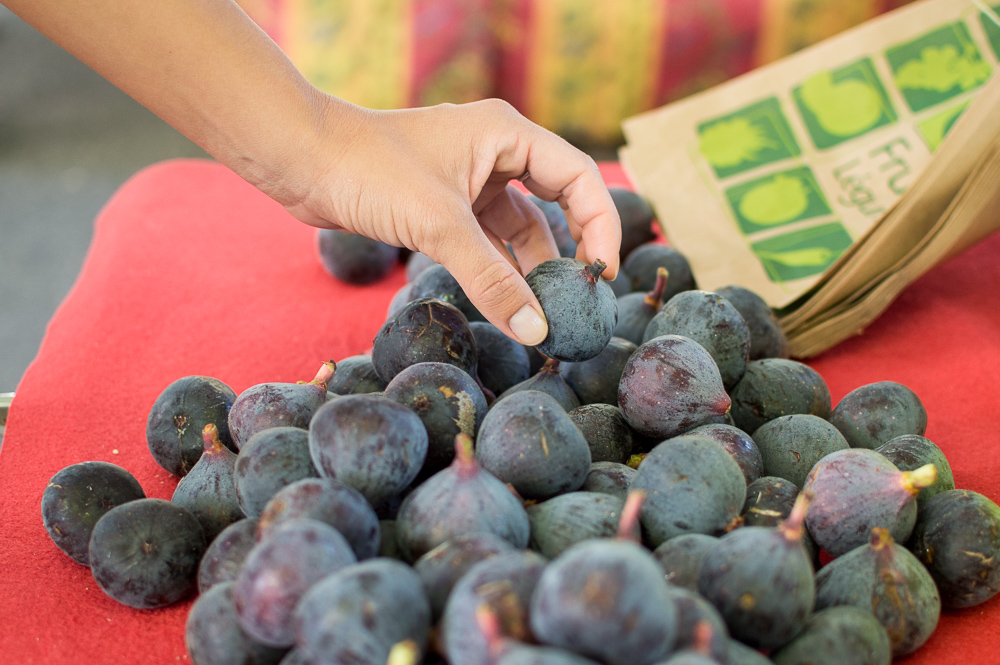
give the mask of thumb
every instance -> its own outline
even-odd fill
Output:
[[[540,305],[527,283],[509,258],[491,242],[469,209],[467,233],[450,233],[439,239],[434,258],[448,269],[461,286],[469,299],[488,320],[506,335],[527,346],[539,345],[548,334],[548,328]]]

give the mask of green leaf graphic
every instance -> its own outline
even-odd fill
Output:
[[[805,212],[809,204],[809,188],[800,178],[779,174],[772,179],[749,190],[743,197],[739,205],[739,212],[746,219],[757,224],[767,226],[780,224],[796,218]]]
[[[816,120],[825,131],[832,135],[841,137],[854,136],[874,126],[882,118],[883,110],[879,93],[870,85],[861,80],[849,79],[835,82],[830,72],[821,72],[804,81],[800,90],[802,102],[816,116]]]
[[[779,252],[757,251],[759,258],[781,263],[787,266],[793,267],[824,266],[831,262],[836,255],[832,250],[822,247],[816,247],[791,251]]]
[[[767,148],[779,148],[779,144],[767,137],[763,128],[753,124],[745,117],[738,117],[727,120],[723,120],[707,127],[699,135],[699,150],[712,165],[720,168],[733,167],[745,161],[756,161],[761,151]]]
[[[896,83],[902,89],[919,89],[942,93],[957,87],[963,90],[969,90],[979,85],[989,78],[991,71],[990,66],[979,58],[977,53],[972,45],[966,45],[962,53],[952,44],[941,46],[928,46],[920,50],[919,60],[911,60],[900,67],[895,76]]]

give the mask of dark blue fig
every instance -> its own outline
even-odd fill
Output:
[[[577,251],[577,243],[572,236],[563,210],[557,202],[546,201],[532,195],[528,197],[543,213],[561,257],[574,259]]]
[[[748,485],[746,499],[741,514],[742,526],[759,526],[776,527],[789,516],[800,492],[799,487],[787,479],[771,476],[763,476]],[[802,543],[815,567],[819,568],[819,548],[807,529],[802,535]]]
[[[460,434],[475,437],[488,408],[486,398],[474,379],[465,372],[454,366],[446,363],[429,362],[412,365],[399,373],[391,380],[382,395],[399,403],[416,413],[424,425],[428,436],[428,447],[426,459],[422,468],[421,477],[427,477],[447,467],[454,457],[455,437]]]
[[[405,560],[414,561],[439,545],[458,536],[479,533],[492,533],[521,549],[527,546],[530,533],[528,518],[520,500],[496,477],[480,468],[473,453],[471,437],[460,435],[455,440],[455,458],[450,467],[439,472],[420,485],[404,499],[396,519],[396,536]]]
[[[373,344],[372,359],[377,375],[387,383],[406,367],[421,362],[441,362],[455,365],[475,378],[478,354],[475,339],[465,315],[452,305],[435,298],[418,298],[408,303],[386,321],[376,335]]]
[[[642,510],[641,521],[647,541],[654,547],[673,537],[688,533],[722,534],[739,515],[746,495],[746,484],[740,467],[722,446],[709,438],[698,436],[681,436],[662,442],[644,457],[631,484],[631,489],[645,491],[647,498]]]
[[[548,558],[554,558],[573,545],[591,538],[611,537],[617,532],[625,499],[606,494],[579,491],[567,493],[528,507],[527,513],[531,528],[530,547]]]
[[[185,508],[160,499],[142,498],[112,508],[99,519],[92,532],[89,545],[90,567],[97,585],[116,602],[138,609],[153,609],[166,607],[184,599],[196,590],[198,565],[208,544],[198,518]]]
[[[202,593],[192,606],[187,618],[185,628],[185,644],[192,663],[196,665],[278,665],[287,650],[268,647],[254,641],[240,628],[233,598],[233,581],[215,585],[211,590]]]
[[[596,357],[577,363],[563,363],[562,368],[562,375],[584,405],[601,403],[618,406],[618,386],[627,361],[638,347],[632,342],[613,336],[602,351]]]
[[[736,640],[731,639],[728,646],[727,665],[772,665],[772,661],[759,651],[748,646]]]
[[[412,300],[411,295],[411,284],[406,283],[397,290],[391,299],[386,314],[386,318],[390,318],[405,305]]]
[[[738,286],[727,286],[716,290],[715,293],[730,302],[740,314],[746,323],[751,337],[749,360],[755,360],[766,358],[788,358],[790,354],[787,338],[773,311],[759,295],[745,288]]]
[[[695,590],[678,586],[668,585],[669,598],[673,604],[677,618],[678,630],[675,648],[678,652],[699,653],[708,658],[710,662],[726,663],[730,638],[724,619],[715,608]]]
[[[328,383],[327,388],[329,392],[340,395],[373,393],[383,391],[387,383],[380,379],[375,371],[371,356],[367,355],[357,355],[345,358],[336,364],[336,372]]]
[[[326,272],[339,280],[356,285],[364,285],[373,283],[383,278],[394,267],[399,255],[398,248],[367,237],[332,229],[318,229],[317,240],[321,262]]]
[[[255,641],[277,648],[291,647],[295,641],[292,619],[296,606],[309,588],[327,576],[357,562],[352,549],[338,530],[323,522],[307,518],[299,518],[284,522],[276,527],[251,550],[234,584],[233,596],[241,628]]]
[[[104,462],[90,461],[67,466],[51,478],[42,496],[41,509],[45,529],[55,544],[75,561],[83,565],[89,565],[89,543],[92,531],[98,520],[111,509],[130,501],[145,498],[145,494],[140,484],[129,472],[119,466]]]
[[[927,425],[927,413],[918,396],[908,387],[892,381],[883,381],[862,386],[845,395],[829,415],[829,421],[839,429],[852,448],[862,448],[875,449],[894,437],[910,434],[923,436]]]
[[[194,514],[203,527],[206,539],[210,541],[229,525],[246,517],[240,505],[235,486],[234,471],[237,455],[224,446],[219,437],[218,430],[214,424],[209,424],[203,429],[204,453],[189,473],[180,480],[173,493],[171,502],[188,509]]]
[[[619,252],[622,263],[630,253],[642,244],[654,241],[656,236],[652,228],[653,224],[654,212],[648,201],[639,194],[631,190],[621,187],[609,187],[609,191],[620,218],[622,238]]]
[[[598,665],[595,662],[566,650],[553,647],[530,645],[515,639],[504,637],[499,621],[488,605],[477,608],[476,615],[478,625],[487,642],[488,651],[496,664],[517,665]]]
[[[641,344],[649,322],[656,316],[663,304],[663,295],[665,291],[668,278],[667,270],[663,267],[657,269],[657,278],[654,288],[649,293],[633,292],[618,297],[618,322],[614,331],[614,336],[628,340],[637,345]]]
[[[537,347],[523,346],[529,358],[529,376],[537,373],[548,359],[547,357],[540,353]]]
[[[850,606],[839,606],[818,611],[809,618],[803,631],[791,642],[771,656],[776,665],[840,665],[847,663],[862,665],[889,665],[891,661],[891,648],[886,631],[870,611]]]
[[[247,516],[258,517],[272,496],[285,486],[305,478],[315,478],[320,476],[311,459],[307,430],[295,427],[277,427],[264,430],[254,435],[245,443],[235,461],[235,488],[240,507]]]
[[[930,574],[917,558],[904,548],[895,544],[887,529],[875,528],[871,533],[868,543],[854,549],[824,566],[816,575],[816,610],[839,606],[854,606],[871,612],[888,633],[893,658],[899,658],[913,652],[926,642],[937,625],[941,608],[939,593]]]
[[[938,446],[923,436],[913,434],[898,436],[884,443],[875,450],[902,471],[913,471],[928,464],[933,464],[937,473],[937,480],[931,485],[922,489],[917,496],[918,509],[938,493],[955,489],[954,477],[948,460]]]
[[[540,303],[548,323],[548,335],[536,348],[545,356],[567,362],[579,362],[597,356],[610,340],[617,321],[616,299],[610,286],[600,278],[607,264],[599,259],[589,266],[575,259],[561,258],[541,262],[525,278]]]
[[[198,570],[197,581],[199,593],[204,593],[217,584],[235,581],[244,563],[246,556],[256,543],[258,520],[254,518],[245,518],[228,526],[212,540],[201,559]]]
[[[248,439],[258,432],[272,427],[287,426],[307,428],[313,415],[328,399],[327,384],[333,378],[336,366],[331,360],[322,366],[314,379],[307,383],[262,383],[248,388],[238,396],[230,410],[228,424],[237,448],[241,448]]]
[[[477,620],[477,612],[484,605],[497,616],[502,636],[525,641],[533,641],[529,623],[529,610],[532,594],[547,563],[545,558],[534,552],[523,550],[503,553],[475,564],[459,580],[452,590],[446,604],[440,631],[441,640],[448,662],[466,665],[493,665],[494,657],[490,650],[490,640],[483,632]]]
[[[220,440],[235,453],[238,449],[229,430],[228,421],[229,412],[237,396],[230,387],[214,378],[199,376],[189,376],[178,380],[167,386],[154,403],[147,420],[146,433],[147,444],[154,459],[160,466],[175,476],[184,476],[194,465],[203,453],[202,429],[208,424],[215,424],[219,428]]]
[[[932,464],[913,471],[901,472],[889,461],[874,451],[865,449],[846,449],[829,454],[816,463],[803,486],[816,496],[807,519],[809,532],[820,547],[835,557],[866,544],[873,527],[886,528],[895,540],[903,543],[909,537],[917,517],[916,494],[924,487],[932,485],[936,479],[936,472]]]
[[[631,287],[631,279],[624,270],[620,269],[615,279],[613,280],[606,280],[617,298],[619,298],[627,294],[632,292]]]
[[[560,361],[550,358],[544,364],[538,372],[524,381],[509,388],[497,397],[497,401],[517,392],[524,391],[539,391],[550,395],[568,412],[580,406],[580,400],[573,390],[561,376],[561,370]]]
[[[709,353],[717,365],[724,385],[727,390],[732,388],[744,374],[748,361],[750,338],[749,331],[741,315],[730,303],[720,296],[712,292],[691,290],[680,293],[670,298],[650,321],[643,335],[642,342],[664,335],[678,335],[687,337],[702,345]]]
[[[667,335],[650,340],[638,348],[627,361],[620,380],[618,392],[618,404],[629,426],[643,436],[665,439],[670,438],[727,412],[731,401],[725,391],[718,368],[705,348],[686,337]]]
[[[532,596],[530,615],[531,626],[535,635],[542,643],[562,648],[614,665],[651,665],[666,656],[674,646],[677,633],[677,618],[662,571],[648,551],[640,545],[623,537],[591,539],[581,542],[565,551],[545,568]],[[622,512],[621,531],[623,536],[636,529],[636,516],[642,501],[642,493],[632,492]]]
[[[663,542],[653,551],[653,555],[663,570],[666,580],[673,586],[684,588],[694,591],[698,591],[698,580],[704,559],[709,550],[713,548],[718,541],[718,537],[697,533],[689,533],[676,536]]]
[[[420,577],[432,610],[432,617],[435,622],[442,616],[448,598],[455,585],[464,574],[479,562],[516,549],[510,542],[491,533],[475,533],[456,537],[442,543],[420,557],[413,565],[414,569]]]
[[[514,488],[523,498],[542,500],[577,489],[582,485],[590,468],[590,451],[585,438],[556,400],[547,394],[536,391],[521,391],[499,400],[484,419],[476,445],[476,455],[483,468]]]
[[[624,500],[628,493],[635,470],[627,465],[613,462],[593,462],[580,490],[608,494],[619,497]]]
[[[808,414],[797,414],[775,418],[761,425],[753,434],[753,439],[762,456],[764,474],[784,478],[801,488],[814,464],[830,453],[847,449],[849,444],[834,426],[822,418]]]
[[[963,608],[978,605],[990,599],[1000,591],[1000,507],[984,495],[968,490],[950,490],[939,493],[920,508],[918,519],[908,546],[929,571],[939,589],[943,605],[950,608]]]
[[[809,414],[825,418],[830,415],[831,401],[829,389],[823,379],[814,369],[800,362],[778,358],[767,358],[748,362],[745,374],[731,390],[732,406],[731,414],[736,426],[752,435],[764,423],[777,417],[794,414]]]
[[[484,386],[495,395],[499,395],[509,388],[528,379],[532,375],[527,348],[502,333],[498,328],[487,322],[471,322],[470,326],[475,338],[478,354],[478,377]],[[532,354],[539,355],[532,348]]]
[[[617,406],[605,404],[589,404],[569,411],[570,418],[583,434],[586,439],[591,452],[591,462],[615,462],[623,465],[630,458],[633,445],[633,434]]]
[[[437,298],[454,306],[462,312],[470,323],[474,321],[485,321],[485,318],[471,302],[466,295],[462,287],[446,268],[440,264],[426,268],[411,281],[410,301],[421,298]]]
[[[777,648],[791,641],[803,628],[813,609],[816,593],[813,577],[813,566],[801,542],[805,515],[809,505],[809,496],[802,493],[788,519],[775,528],[761,527],[743,527],[725,534],[706,555],[699,576],[699,592],[720,611],[733,638],[759,648]]]
[[[316,665],[383,665],[390,661],[390,653],[398,642],[413,641],[417,657],[425,649],[431,622],[431,612],[418,575],[406,564],[392,559],[378,558],[342,568],[311,587],[303,596],[295,611],[293,619],[297,648]]]
[[[439,264],[429,257],[421,252],[414,252],[407,258],[406,265],[406,275],[407,281],[411,283],[425,270],[431,267]]]
[[[691,269],[686,257],[674,248],[654,242],[648,242],[637,247],[629,253],[622,264],[622,268],[632,277],[632,291],[648,292],[654,288],[658,267],[666,268],[669,276],[667,287],[663,296],[664,300],[668,300],[680,292],[697,288]]]
[[[684,433],[686,435],[696,435],[705,436],[714,440],[725,448],[741,468],[748,485],[764,474],[764,464],[761,453],[754,441],[747,433],[731,425],[720,423],[715,423],[698,426]]]
[[[376,507],[404,491],[417,476],[427,456],[428,436],[422,421],[413,411],[385,397],[369,395],[349,395],[330,401],[317,411],[309,426],[310,451],[314,464],[322,476],[332,478],[358,490],[372,505]]]

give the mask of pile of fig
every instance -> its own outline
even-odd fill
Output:
[[[928,415],[914,391],[890,380],[859,387],[835,405],[821,375],[790,357],[782,330],[764,301],[744,288],[699,291],[682,254],[652,240],[650,207],[634,193],[614,191],[629,249],[614,285],[601,277],[605,262],[581,263],[559,207],[545,206],[546,218],[567,252],[527,276],[548,318],[550,335],[538,348],[521,347],[481,318],[445,269],[419,254],[409,256],[407,285],[396,297],[368,355],[316,360],[317,374],[298,383],[264,382],[237,393],[215,378],[188,375],[165,387],[150,409],[146,439],[155,461],[180,479],[171,501],[147,498],[138,482],[122,467],[86,461],[57,472],[45,489],[41,505],[44,525],[56,546],[91,572],[106,595],[135,609],[157,609],[196,596],[186,622],[187,649],[195,665],[364,665],[446,663],[453,665],[884,664],[918,650],[936,627],[942,608],[968,608],[990,600],[1000,589],[1000,508],[983,494],[957,489],[944,451],[924,436]],[[328,269],[367,282],[396,254],[353,247],[351,239],[330,234],[321,245],[330,256],[361,258],[369,270]]]

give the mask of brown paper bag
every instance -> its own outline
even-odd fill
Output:
[[[652,201],[668,239],[689,258],[700,287],[711,290],[734,283],[754,290],[779,312],[796,356],[811,356],[858,332],[886,308],[902,289],[938,262],[1000,227],[993,194],[1000,186],[994,155],[1000,145],[1000,77],[992,77],[1000,56],[1000,26],[970,0],[925,0],[872,20],[848,32],[706,92],[626,121],[623,127],[628,142],[619,156],[641,192]]]

